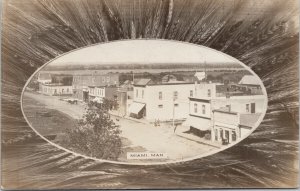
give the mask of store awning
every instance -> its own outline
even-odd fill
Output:
[[[129,112],[134,114],[138,115],[138,114],[145,106],[145,104],[141,103],[137,103],[135,102],[131,104],[128,110]]]
[[[210,128],[211,126],[211,120],[209,119],[200,118],[200,117],[189,116],[185,122],[184,121],[183,126],[192,126],[194,128],[198,129],[202,131],[206,131],[212,129]]]

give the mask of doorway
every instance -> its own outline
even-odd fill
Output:
[[[251,103],[251,113],[255,113],[255,103]]]

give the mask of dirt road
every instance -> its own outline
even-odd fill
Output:
[[[112,116],[112,118],[116,124],[120,125],[122,132],[121,136],[129,139],[132,143],[131,147],[140,146],[151,152],[163,153],[167,154],[170,160],[179,160],[191,157],[202,154],[211,150],[215,148],[192,141],[176,135],[173,128],[169,126],[165,126],[155,127],[151,124],[147,124],[141,123],[128,119]],[[44,104],[51,109],[56,109],[73,117],[77,119],[81,118],[81,117],[84,112],[85,108],[84,104],[72,105],[64,101],[59,100],[57,97],[49,96],[27,92],[24,94]]]

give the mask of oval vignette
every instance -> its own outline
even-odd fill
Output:
[[[163,164],[187,161],[211,155],[231,147],[247,137],[259,126],[266,112],[267,106],[267,97],[266,90],[258,76],[248,67],[236,59],[221,52],[203,46],[182,42],[166,40],[123,40],[103,43],[77,49],[62,55],[48,62],[38,69],[29,79],[24,87],[21,98],[23,114],[27,122],[36,133],[53,145],[68,152],[87,158],[113,163],[143,165]]]

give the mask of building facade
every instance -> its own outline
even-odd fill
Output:
[[[231,86],[216,84],[202,84],[197,86],[197,94],[193,97],[189,97],[189,116],[184,123],[185,126],[189,126],[191,131],[198,136],[203,137],[207,136],[213,141],[229,143],[233,142],[247,135],[251,130],[258,120],[264,108],[265,96],[261,94],[259,95],[252,95],[247,91],[237,93],[235,90],[232,94],[231,88],[226,88]],[[218,88],[219,85],[223,88]]]
[[[127,80],[118,88],[117,92],[118,110],[118,115],[121,116],[128,116],[129,114],[129,108],[132,103],[133,103],[133,82],[128,80]]]
[[[117,89],[119,89],[115,86],[109,86],[105,87],[99,86],[89,86],[88,89],[89,97],[89,101],[97,101],[102,103],[102,102],[104,98],[110,100],[117,100]]]
[[[187,83],[180,81],[172,81],[172,83],[162,83],[158,84],[154,83],[149,79],[142,79],[134,85],[133,96],[133,102],[129,108],[130,116],[138,118],[145,118],[150,121],[160,120],[161,121],[182,120],[188,116],[189,106],[189,96],[194,94],[195,88],[195,83]]]
[[[66,86],[61,84],[57,84],[51,83],[52,84],[45,83],[47,84],[40,83],[39,86],[40,93],[47,95],[54,96],[71,95],[72,95],[72,86]]]
[[[110,73],[106,74],[102,74],[95,73],[87,75],[74,75],[72,84],[73,88],[73,97],[80,100],[85,101],[89,101],[89,86],[92,87],[99,87],[114,86],[118,86],[119,84],[119,75],[117,74]]]

